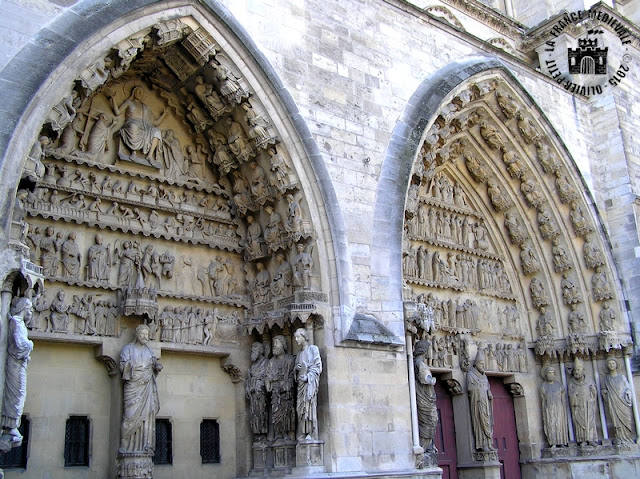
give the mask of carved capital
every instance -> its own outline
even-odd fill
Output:
[[[236,366],[232,364],[225,364],[222,361],[221,366],[222,368],[230,377],[233,384],[243,381],[244,379],[243,375],[240,369]]]

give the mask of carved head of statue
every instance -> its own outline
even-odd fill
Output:
[[[280,335],[273,337],[273,348],[272,348],[274,357],[275,356],[280,356],[286,353],[287,351],[287,346],[285,337],[281,335]]]
[[[574,362],[573,376],[574,378],[579,380],[583,378],[584,378],[584,366],[583,362],[580,358],[576,358]]]
[[[21,317],[26,320],[29,320],[32,314],[32,303],[30,298],[24,297],[17,297],[13,299],[10,308],[10,316],[17,316]]]
[[[614,358],[609,358],[606,363],[607,367],[607,370],[611,373],[617,373],[619,366],[618,361]]]
[[[150,330],[148,326],[143,324],[136,326],[136,342],[141,343],[139,344],[145,345],[148,343],[149,339]]]
[[[296,330],[294,334],[294,338],[297,344],[304,347],[309,341],[309,337],[307,332],[304,328],[300,328]]]
[[[542,375],[545,380],[549,383],[553,383],[555,380],[555,369],[551,366],[547,365],[549,366],[545,366],[542,370]]]
[[[259,359],[264,353],[264,347],[262,343],[257,341],[252,344],[251,353],[251,361],[253,362]]]

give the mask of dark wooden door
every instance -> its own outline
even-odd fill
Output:
[[[435,444],[438,450],[438,466],[443,469],[442,479],[458,479],[456,464],[457,465],[456,443],[455,434],[453,413],[452,400],[441,380],[438,377],[435,385],[436,399],[436,403],[438,414],[438,421],[435,436]]]
[[[501,464],[501,479],[520,479],[521,475],[519,461],[519,446],[518,442],[513,401],[504,384],[502,378],[497,378],[489,377],[490,386],[493,397],[494,427],[494,446],[498,451],[498,459]]]

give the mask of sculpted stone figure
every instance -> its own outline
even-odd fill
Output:
[[[496,211],[502,211],[508,208],[512,204],[507,197],[503,192],[498,183],[494,178],[489,178],[487,185],[487,192]]]
[[[81,256],[79,247],[76,241],[76,233],[72,232],[68,234],[68,239],[61,244],[61,262],[62,264],[63,276],[79,278]]]
[[[564,272],[561,284],[563,298],[564,304],[573,304],[582,302],[578,288],[573,281],[569,279],[569,275],[568,272]]]
[[[613,295],[610,284],[607,277],[606,272],[603,271],[601,267],[597,267],[594,274],[592,278],[592,282],[593,296],[595,301],[601,301],[611,299]]]
[[[632,443],[635,439],[633,432],[633,425],[632,402],[633,392],[626,377],[619,373],[619,362],[614,358],[609,358],[606,363],[607,374],[605,375],[602,388],[602,395],[608,411],[610,421],[614,429],[614,444],[627,443]]]
[[[297,401],[296,406],[298,422],[298,432],[297,437],[299,441],[318,440],[317,400],[319,385],[319,379],[322,372],[322,363],[317,345],[309,344],[309,339],[307,331],[302,328],[295,330],[294,337],[295,341],[301,348],[296,357],[295,366],[295,378],[297,382]]]
[[[465,154],[464,157],[467,168],[474,179],[478,182],[482,183],[486,181],[489,177],[490,173],[486,166],[479,160],[473,155],[469,154]]]
[[[543,368],[542,373],[544,380],[540,388],[542,410],[544,431],[548,443],[551,448],[558,446],[566,446],[569,442],[565,388],[562,384],[555,381],[555,369],[551,366],[547,366]]]
[[[532,246],[523,242],[520,246],[521,248],[520,256],[523,272],[526,274],[531,274],[536,272],[540,270],[540,264],[537,258]]]
[[[571,269],[571,264],[569,260],[565,249],[561,246],[558,238],[554,237],[553,242],[552,240],[553,245],[552,249],[554,269],[555,273],[559,273]]]
[[[155,448],[155,418],[160,406],[156,383],[156,376],[163,368],[147,344],[149,340],[149,327],[145,325],[139,325],[136,329],[136,337],[134,341],[124,346],[121,352],[119,365],[124,385],[123,415],[119,453],[135,453],[144,456],[153,456]]]
[[[435,450],[434,439],[438,417],[436,405],[436,396],[434,388],[436,380],[432,375],[427,363],[427,355],[432,346],[427,340],[421,340],[415,343],[414,352],[414,357],[416,396],[420,445],[425,452]]]
[[[26,398],[26,387],[27,375],[26,370],[33,347],[33,342],[28,339],[28,332],[24,322],[30,323],[32,314],[32,308],[31,299],[24,297],[17,297],[11,302],[8,326],[8,334],[7,351],[2,408],[2,437],[0,441],[0,449],[4,450],[6,443],[10,446],[19,446],[22,441],[22,436],[18,430]]]
[[[495,127],[483,120],[480,124],[480,133],[483,138],[492,149],[501,151],[505,149],[505,144],[504,140]]]
[[[508,231],[510,240],[512,244],[519,244],[526,240],[528,236],[525,228],[517,214],[512,211],[507,211],[505,214],[504,224]]]
[[[280,335],[273,338],[273,356],[269,361],[267,368],[266,381],[265,383],[267,391],[271,393],[271,409],[275,440],[284,440],[291,439],[295,430],[294,385],[294,378],[295,356],[287,354],[286,338]]]
[[[310,289],[311,283],[311,277],[313,264],[313,260],[310,254],[305,251],[305,247],[303,243],[299,243],[295,246],[298,252],[293,261],[295,270],[294,275],[294,285],[306,289]]]
[[[251,349],[251,359],[252,363],[248,371],[245,388],[247,397],[249,401],[250,426],[254,437],[254,442],[261,442],[265,440],[268,432],[267,389],[265,381],[266,377],[268,361],[264,356],[264,347],[262,343],[258,342],[254,342]]]
[[[485,363],[484,354],[479,352],[475,360],[474,365],[467,374],[467,387],[469,396],[471,416],[476,450],[483,451],[493,451],[493,408],[492,404],[493,398],[489,385],[488,379],[485,373]]]
[[[45,236],[40,241],[39,247],[40,251],[41,265],[43,269],[43,274],[46,276],[56,276],[58,273],[58,252],[61,246],[61,238],[54,237],[55,230],[50,225],[45,231]]]
[[[95,239],[95,244],[90,247],[88,251],[87,276],[87,281],[109,281],[110,267],[111,267],[110,248],[109,246],[105,247],[103,244],[103,239],[101,234],[96,234]]]
[[[583,236],[593,230],[588,221],[585,217],[580,206],[578,205],[577,201],[573,201],[571,204],[570,219],[575,231],[576,235]]]
[[[120,130],[120,135],[125,145],[133,152],[141,151],[146,156],[147,160],[154,161],[154,155],[158,145],[162,140],[161,130],[156,126],[163,121],[166,115],[166,110],[156,119],[148,106],[144,104],[145,96],[144,90],[139,86],[135,86],[132,91],[130,97],[119,106],[115,103],[115,97],[111,97],[113,110],[116,115],[125,114],[125,120],[124,124]]]
[[[50,323],[47,327],[46,331],[55,332],[68,332],[69,317],[68,313],[70,305],[65,304],[65,294],[64,290],[59,290],[56,295],[56,296],[52,301],[50,307]]]
[[[597,445],[596,417],[597,409],[596,395],[597,393],[595,384],[585,376],[583,362],[580,358],[576,358],[574,362],[574,368],[569,383],[569,400],[573,418],[576,441],[579,445],[584,446],[589,445],[593,446]]]
[[[587,236],[585,239],[585,242],[583,246],[583,251],[585,262],[588,267],[593,269],[599,266],[604,265],[604,259],[603,255],[601,251],[596,244],[593,243],[591,236]]]
[[[283,254],[279,253],[276,257],[276,261],[279,266],[273,276],[271,286],[271,292],[275,298],[290,295],[293,281],[293,270],[291,265],[285,258]]]

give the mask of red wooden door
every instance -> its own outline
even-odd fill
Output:
[[[519,461],[519,444],[518,442],[513,401],[504,384],[502,378],[489,377],[490,388],[493,395],[494,427],[494,446],[498,451],[498,459],[501,464],[501,479],[520,479],[521,475]]]
[[[435,385],[436,399],[436,403],[438,415],[438,421],[435,436],[435,444],[438,450],[438,466],[443,469],[442,479],[457,479],[457,463],[456,444],[453,413],[452,400],[445,387],[438,377]]]

